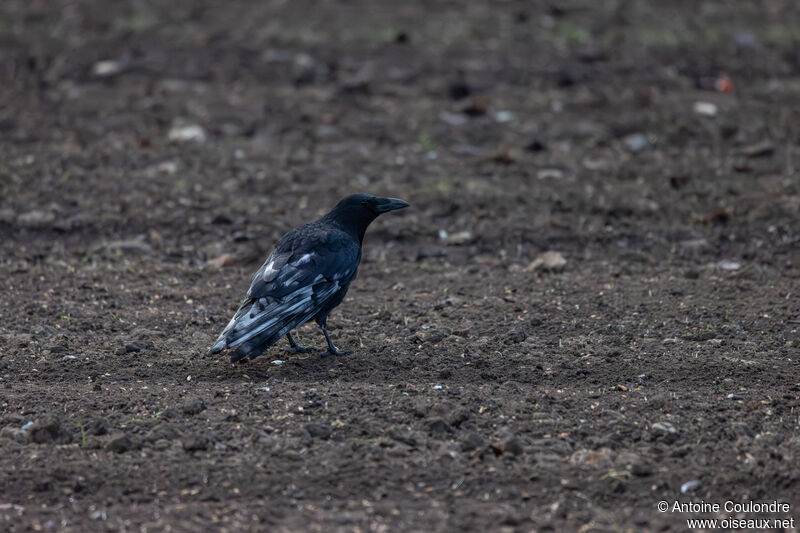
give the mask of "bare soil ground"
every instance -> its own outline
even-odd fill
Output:
[[[600,531],[685,530],[685,514],[657,512],[658,501],[787,501],[795,517],[800,503],[800,284],[800,9],[796,2],[638,1],[599,2],[305,1],[279,2],[3,0],[0,7],[0,527],[4,531]],[[281,346],[244,365],[205,352],[234,311],[253,273],[281,233],[326,211],[343,195],[359,191],[402,197],[413,207],[372,224],[358,278],[330,321],[333,338],[353,354],[331,359],[286,355]],[[547,251],[561,253],[567,264],[547,270],[534,261]],[[309,325],[298,332],[302,341],[322,346],[320,333]]]

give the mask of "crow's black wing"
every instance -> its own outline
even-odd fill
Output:
[[[313,228],[303,227],[288,234],[280,240],[264,264],[254,275],[246,297],[238,311],[217,340],[210,352],[215,353],[227,348],[239,347],[232,357],[233,362],[246,356],[255,357],[277,341],[292,329],[310,320],[318,313],[342,296],[353,277],[360,261],[360,245],[348,235],[333,228]]]
[[[247,298],[282,298],[302,287],[322,281],[338,281],[352,278],[360,259],[360,248],[357,242],[348,235],[338,230],[330,229],[326,231],[305,232],[279,243],[262,266],[253,276],[250,288],[247,294]]]

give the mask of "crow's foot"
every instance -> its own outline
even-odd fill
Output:
[[[343,351],[338,349],[334,347],[333,350],[329,349],[318,354],[320,358],[325,358],[333,355],[338,356],[342,356],[347,355],[351,353],[350,351]]]
[[[288,353],[307,353],[318,348],[314,346],[308,346],[297,344],[296,345],[286,349],[285,352]]]

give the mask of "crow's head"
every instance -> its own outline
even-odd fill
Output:
[[[325,217],[351,229],[362,239],[367,227],[376,217],[383,213],[404,208],[410,206],[407,202],[394,198],[377,197],[369,194],[353,194],[342,199],[330,213]]]

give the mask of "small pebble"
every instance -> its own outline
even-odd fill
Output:
[[[537,171],[537,179],[543,180],[554,179],[558,180],[564,178],[564,173],[562,170],[555,168],[545,168]]]
[[[433,386],[433,389],[436,390],[442,390],[443,388],[443,386],[441,385],[437,385]]]
[[[560,252],[554,251],[548,251],[541,254],[522,270],[526,272],[540,270],[548,272],[559,272],[564,270],[567,264],[567,260]]]
[[[708,102],[699,101],[694,103],[693,108],[694,112],[701,115],[706,116],[712,117],[716,115],[718,111],[718,109],[716,105],[712,103]]]
[[[17,224],[22,227],[37,229],[45,228],[51,226],[55,219],[55,214],[37,210],[18,215],[17,220]]]
[[[513,112],[506,110],[499,111],[493,112],[493,116],[496,121],[501,123],[510,122],[515,119],[515,115]]]
[[[690,491],[692,491],[700,487],[701,483],[697,480],[693,480],[682,484],[680,489],[682,494],[684,494]]]
[[[103,60],[95,63],[92,68],[92,74],[98,77],[105,77],[114,75],[120,73],[123,68],[121,62],[114,60]]]
[[[741,269],[741,264],[737,262],[733,261],[726,260],[722,260],[716,263],[716,267],[721,270],[730,271],[736,271]]]
[[[207,136],[205,131],[200,125],[187,125],[179,126],[177,125],[172,127],[168,133],[168,140],[174,142],[196,142],[200,143],[205,142]]]
[[[468,119],[465,115],[458,113],[454,113],[447,111],[442,111],[440,114],[440,119],[444,122],[450,125],[455,126],[460,126],[467,123]]]
[[[446,231],[440,230],[439,237],[448,245],[452,245],[456,246],[471,243],[474,239],[474,234],[470,231],[463,231],[451,234],[448,234]],[[445,236],[441,237],[443,233]]]
[[[642,150],[647,147],[648,143],[647,137],[641,133],[635,133],[625,137],[623,141],[627,149],[631,152],[638,152]]]

